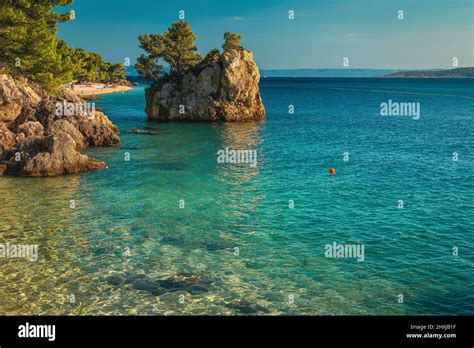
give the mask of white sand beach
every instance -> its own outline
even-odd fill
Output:
[[[101,83],[94,83],[86,85],[74,84],[76,85],[67,84],[63,86],[65,89],[82,96],[89,96],[103,94],[116,93],[121,92],[123,93],[131,90],[133,88],[129,86],[115,85],[109,85]]]

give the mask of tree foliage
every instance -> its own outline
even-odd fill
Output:
[[[56,23],[68,21],[70,13],[62,14],[55,13],[52,9],[57,6],[63,6],[71,4],[74,0],[43,0],[39,1],[23,0],[2,0],[0,7],[0,66],[12,74],[23,75],[39,83],[48,89],[54,89],[58,84],[66,82],[71,76],[70,67],[70,61],[67,57],[67,45],[62,41],[56,39]]]
[[[191,28],[188,21],[180,20],[172,24],[163,35],[159,34],[146,34],[139,36],[140,46],[146,53],[141,55],[138,59],[135,67],[141,76],[157,81],[163,74],[162,70],[163,68],[159,61],[162,60],[169,64],[171,76],[180,76],[188,70],[194,67],[200,62],[202,58],[200,54],[196,53],[197,49],[194,43],[196,37]]]
[[[135,64],[135,68],[139,74],[141,76],[147,79],[153,80],[156,84],[164,75],[163,70],[163,66],[158,63],[158,58],[153,58],[143,54],[137,58],[137,63]]]
[[[74,50],[63,41],[56,38],[57,28],[58,23],[66,22],[71,19],[71,13],[58,14],[52,10],[58,6],[64,6],[72,4],[74,0],[1,0],[0,5],[0,69],[16,76],[24,76],[38,83],[48,90],[55,90],[59,85],[75,79],[88,82],[105,81],[117,81],[125,78],[125,70],[122,64],[112,64],[104,62],[100,55],[79,49]]]
[[[230,49],[241,48],[240,41],[242,38],[241,36],[235,33],[231,32],[226,32],[225,31],[224,36],[225,41],[222,47],[224,51],[228,51]]]
[[[126,78],[126,73],[124,64],[120,63],[116,64],[110,64],[109,62],[109,64],[106,75],[106,81],[114,83],[125,80]]]
[[[98,82],[114,83],[125,79],[126,74],[124,65],[120,63],[116,64],[105,62],[99,54],[86,51],[80,48],[73,51],[71,56],[72,58],[73,70],[72,68],[73,75],[73,79],[81,83]]]

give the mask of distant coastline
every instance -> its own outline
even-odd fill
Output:
[[[403,72],[399,72],[387,75],[386,77],[391,78],[474,78],[474,67],[466,67],[464,68],[457,68],[453,69],[436,71],[428,70],[407,71]]]
[[[464,68],[448,69],[449,70],[439,69],[413,70],[399,69],[333,69],[329,68],[325,69],[261,69],[260,74],[262,79],[267,78],[470,78],[474,77],[474,68],[469,67]],[[137,82],[141,84],[147,84],[150,82],[136,74],[138,73],[133,69],[127,69],[128,74],[126,77],[129,82],[133,83]]]
[[[260,70],[261,77],[310,77],[333,78],[383,78],[381,77],[393,78],[470,78],[474,77],[474,67],[465,67],[463,68],[459,68],[446,70],[440,69],[413,70],[397,69],[287,69],[279,70],[275,69],[271,70]]]
[[[330,68],[318,69],[263,69],[259,71],[262,78],[271,77],[318,77],[337,78],[352,77],[356,78],[363,77],[381,77],[401,71],[398,69],[351,69],[347,68],[343,69],[334,69]]]

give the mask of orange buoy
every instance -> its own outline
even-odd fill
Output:
[[[329,170],[329,172],[332,177],[333,174],[334,176],[336,172],[334,168],[332,166]]]

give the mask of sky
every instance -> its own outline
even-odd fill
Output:
[[[460,66],[474,66],[474,0],[468,0],[144,0],[76,0],[73,4],[65,8],[57,8],[58,12],[68,9],[74,9],[76,18],[68,23],[59,24],[58,36],[68,42],[72,47],[100,53],[106,61],[121,62],[128,57],[133,65],[141,52],[137,37],[145,33],[163,33],[173,21],[179,20],[179,11],[183,11],[197,37],[196,43],[200,53],[205,54],[211,49],[222,47],[224,31],[233,31],[243,36],[242,45],[254,53],[259,69],[343,68],[343,58],[349,57],[349,68],[396,69],[414,69],[453,68],[453,57],[457,58]],[[294,12],[294,19],[288,19],[290,10]],[[403,11],[403,20],[398,19],[399,10]]]

